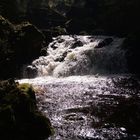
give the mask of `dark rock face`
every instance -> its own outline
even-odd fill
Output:
[[[139,31],[138,31],[134,33],[129,35],[128,36],[125,41],[123,47],[123,49],[126,49],[127,51],[126,55],[127,59],[128,66],[131,73],[134,73],[140,76],[140,69],[139,65],[140,55],[140,49],[139,45],[140,35]]]
[[[43,34],[33,25],[29,23],[23,23],[23,24],[16,26],[17,34],[18,39],[17,37],[15,41],[16,42],[13,42],[17,48],[14,49],[18,52],[15,54],[19,55],[17,57],[21,59],[20,62],[25,62],[34,58],[40,55],[40,51],[43,46],[43,42],[44,38]]]
[[[0,17],[0,38],[3,39],[8,39],[8,36],[11,34],[9,33],[14,31],[14,27],[12,23],[11,23],[6,19],[1,16]]]
[[[0,78],[6,78],[13,77],[19,75],[19,70],[22,64],[24,64],[28,63],[32,60],[36,58],[40,55],[40,51],[43,46],[44,41],[44,37],[42,33],[33,25],[27,22],[19,25],[15,26],[7,20],[1,16],[0,17],[0,67],[1,65],[0,72]]]
[[[31,8],[26,14],[27,17],[29,21],[30,21],[35,25],[41,29],[46,29],[47,27],[47,29],[51,27],[55,27],[61,25],[63,25],[66,20],[66,18],[62,15],[54,10],[48,7],[46,8],[37,7],[39,8]]]
[[[37,76],[38,72],[37,73],[37,68],[34,66],[29,66],[31,65],[27,66],[26,70],[25,68],[25,73],[23,77],[26,78],[26,77],[31,78],[33,78]]]
[[[47,29],[43,29],[42,31],[46,38],[45,39],[46,43],[49,44],[51,42],[53,37],[56,37],[60,35],[66,35],[67,33],[66,28],[59,26],[55,26],[57,27],[51,27]]]
[[[12,80],[7,80],[9,81],[1,81],[0,84],[0,139],[13,140],[19,140],[17,139],[24,140],[34,139],[37,140],[42,140],[48,137],[52,134],[52,130],[51,125],[49,119],[45,117],[39,112],[37,108],[36,103],[35,93],[31,86],[27,84],[24,84],[20,85]]]
[[[136,20],[140,18],[140,12],[139,8],[140,2],[137,0],[129,0],[131,1],[123,0],[125,1],[117,0],[85,0],[82,1],[86,3],[81,7],[80,8],[79,4],[77,5],[75,0],[75,4],[73,4],[72,8],[67,12],[67,16],[71,21],[68,25],[68,31],[72,32],[73,33],[78,34],[80,30],[87,31],[89,35],[90,34],[94,33],[97,29],[104,30],[106,34],[125,35],[131,32],[139,30],[139,22],[140,21]]]
[[[83,43],[79,40],[76,41],[78,42],[75,42],[71,48],[73,49],[77,47],[83,46]]]
[[[113,39],[111,38],[107,38],[105,39],[96,46],[95,48],[101,48],[108,45],[112,42],[113,42]]]
[[[19,14],[18,11],[19,13],[17,2],[16,0],[12,1],[6,0],[1,0],[0,3],[0,15],[2,15],[7,18],[11,20],[17,20],[18,14]]]

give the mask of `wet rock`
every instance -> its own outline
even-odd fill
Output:
[[[100,42],[99,43],[96,47],[95,45],[95,48],[101,48],[108,45],[112,42],[113,42],[113,39],[111,38],[107,38],[102,41]]]
[[[61,43],[65,41],[65,40],[60,38],[59,40],[58,38],[58,43]]]
[[[29,65],[28,67],[27,65],[27,69],[26,67],[24,74],[25,72],[24,77],[25,78],[32,78],[36,77],[38,72],[37,73],[37,68],[34,66]]]
[[[55,59],[55,61],[63,62],[68,53],[69,52],[64,52],[62,55]]]
[[[75,113],[70,113],[72,114],[68,114],[64,116],[65,120],[70,121],[81,121],[85,119],[81,116]]]
[[[51,27],[48,29],[42,30],[44,35],[46,36],[46,42],[49,43],[51,42],[53,37],[56,37],[60,35],[64,35],[68,33],[67,32],[66,28],[59,26],[53,26],[55,27]],[[59,43],[63,42],[63,40],[59,40]]]
[[[80,41],[76,41],[71,47],[71,49],[75,49],[74,48],[83,46],[83,43],[79,40]]]
[[[45,56],[49,53],[47,53],[47,49],[45,48],[44,48],[42,49],[41,50],[40,54],[41,56]]]
[[[52,43],[54,44],[51,46],[54,50],[58,48],[59,46],[56,45],[56,43]]]

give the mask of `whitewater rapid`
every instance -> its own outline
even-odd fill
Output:
[[[48,46],[47,48],[47,52],[46,56],[42,56],[32,62],[28,67],[24,69],[23,76],[24,77],[48,76],[60,77],[64,77],[75,75],[80,75],[111,74],[126,73],[127,71],[127,62],[125,56],[126,51],[122,49],[123,41],[124,43],[124,38],[119,38],[111,36],[82,36],[72,35],[74,36],[67,35],[63,35],[55,38],[53,40]]]

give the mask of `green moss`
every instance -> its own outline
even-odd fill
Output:
[[[11,140],[11,136],[14,140],[22,139],[20,140],[31,139],[40,140],[44,139],[48,137],[52,134],[52,129],[51,124],[48,118],[45,117],[42,113],[38,111],[36,103],[35,94],[34,90],[33,90],[32,86],[26,83],[21,85],[17,83],[13,82],[15,81],[11,79],[9,80],[0,82],[0,132],[2,132],[2,135],[0,135],[0,139],[4,139]]]
[[[27,83],[24,83],[19,85],[18,84],[18,88],[24,93],[30,96],[31,99],[32,97],[32,99],[36,100],[35,95],[35,91],[34,91],[32,86],[31,85]]]

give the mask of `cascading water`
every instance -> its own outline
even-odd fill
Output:
[[[124,39],[105,36],[78,36],[74,35],[76,36],[58,36],[56,39],[55,37],[53,42],[49,44],[48,49],[48,55],[46,56],[42,56],[38,59],[34,61],[33,61],[31,66],[28,66],[28,70],[26,76],[29,75],[31,70],[31,73],[36,70],[38,76],[44,76],[51,75],[56,77],[65,76],[75,75],[96,74],[110,74],[125,73],[127,70],[126,62],[125,57],[125,53],[122,49],[121,51],[121,46],[123,42]]]
[[[38,59],[33,61],[31,65],[26,68],[25,75],[26,77],[32,75],[32,76],[36,75],[39,77],[32,79],[27,79],[19,80],[20,83],[31,83],[37,91],[36,93],[39,109],[50,118],[55,131],[54,136],[50,137],[49,140],[119,140],[135,140],[140,139],[139,129],[140,121],[140,101],[139,103],[140,95],[140,84],[139,80],[128,73],[125,55],[125,51],[121,49],[124,39],[107,36],[70,36],[58,36],[53,42],[48,45],[47,56],[42,56]]]

